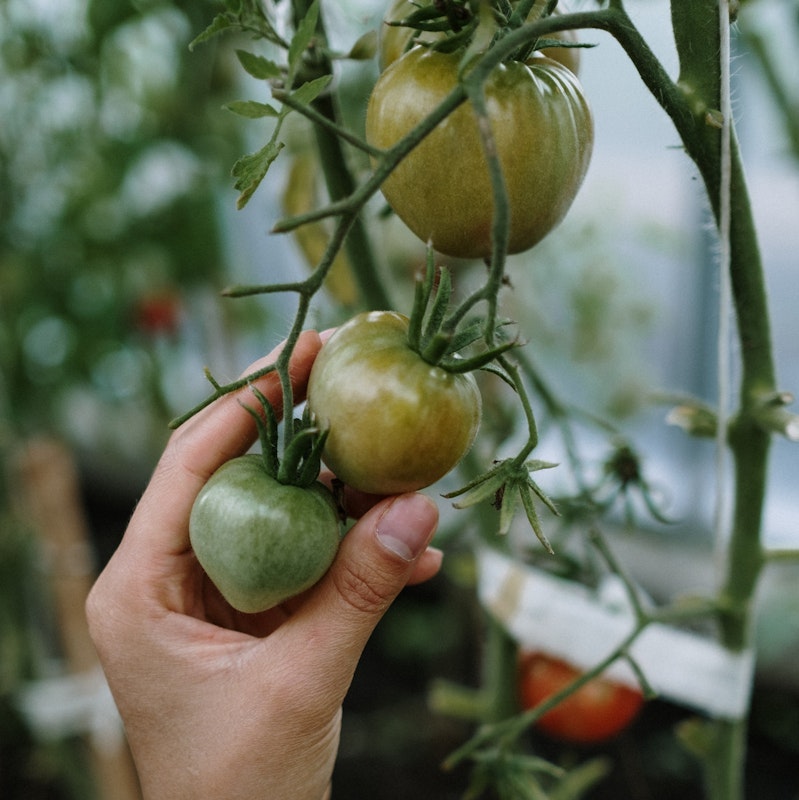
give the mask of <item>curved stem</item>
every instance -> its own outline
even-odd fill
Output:
[[[750,645],[752,600],[764,559],[761,536],[770,435],[759,423],[757,410],[762,394],[775,391],[775,378],[764,276],[753,216],[737,143],[733,135],[731,143],[729,267],[733,300],[737,318],[742,370],[739,393],[740,409],[729,435],[735,470],[735,496],[725,578],[721,589],[719,618],[722,642],[732,650],[740,650]],[[717,224],[720,218],[722,173],[720,132],[712,117],[720,107],[718,3],[714,0],[694,0],[690,3],[672,2],[672,21],[680,62],[680,84],[665,80],[636,31],[628,25],[611,30],[635,63],[645,81],[674,122],[689,155],[700,170]],[[744,756],[745,720],[718,722],[718,746],[706,766],[709,797],[730,800],[741,796]]]

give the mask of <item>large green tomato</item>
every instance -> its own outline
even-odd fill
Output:
[[[526,63],[512,62],[495,67],[484,86],[488,115],[505,181],[510,210],[509,253],[527,250],[549,233],[566,215],[587,171],[593,144],[593,117],[577,78],[565,67],[539,55]],[[457,257],[484,258],[491,254],[491,233],[494,204],[488,169],[476,117],[468,100],[432,131],[397,167],[381,186],[388,203],[414,233],[441,253]],[[370,144],[382,149],[390,148],[433,111],[457,85],[460,54],[440,53],[418,44],[382,73],[374,88],[367,108],[366,137]]]
[[[214,473],[198,495],[190,514],[190,540],[198,561],[229,604],[242,612],[258,612],[270,608],[310,587],[318,581],[327,570],[336,554],[340,538],[339,517],[330,491],[318,482],[307,488],[281,484],[267,473],[260,455],[247,455],[228,461]]]
[[[365,312],[348,321],[324,344],[313,365],[307,391],[308,403],[320,427],[328,432],[322,459],[345,484],[365,492],[384,495],[413,491],[434,483],[452,469],[471,447],[479,426],[481,407],[480,393],[471,374],[454,374],[424,361],[407,343],[408,318],[395,312]]]

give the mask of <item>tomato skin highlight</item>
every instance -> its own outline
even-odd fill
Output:
[[[307,392],[308,404],[320,428],[328,430],[323,457],[324,462],[345,484],[371,494],[387,495],[415,491],[433,483],[450,471],[471,447],[479,426],[481,410],[480,392],[471,374],[454,374],[424,361],[407,343],[408,318],[398,313],[385,311],[360,313],[344,325],[323,345],[311,371]]]
[[[526,63],[512,62],[495,67],[484,86],[488,115],[506,186],[510,213],[508,253],[520,253],[534,246],[564,218],[586,174],[593,145],[593,117],[577,78],[568,69],[542,55]],[[417,236],[445,255],[467,258],[489,258],[494,204],[488,167],[474,109],[467,100],[443,121],[399,163],[382,185],[383,194],[394,211]],[[430,114],[457,85],[460,53],[442,53],[417,45],[385,70],[376,83],[368,103],[365,132],[369,144],[387,150]]]
[[[228,461],[214,473],[198,495],[190,515],[190,540],[198,561],[229,604],[241,612],[253,613],[268,609],[314,585],[325,573],[335,557],[340,539],[340,522],[332,494],[323,484],[316,483],[307,488],[281,484],[267,473],[260,455],[250,454]]]
[[[644,702],[643,693],[638,689],[598,676],[582,686],[538,720],[535,727],[556,739],[577,744],[595,744],[611,739],[629,726],[638,714]],[[521,658],[519,672],[519,691],[520,703],[524,709],[531,709],[570,684],[581,674],[580,670],[564,661],[542,653],[528,653]]]

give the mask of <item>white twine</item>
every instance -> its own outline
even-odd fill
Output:
[[[731,288],[730,267],[731,257],[730,246],[731,192],[731,122],[732,118],[730,78],[730,9],[729,0],[719,0],[720,62],[721,145],[720,162],[721,169],[719,193],[719,321],[717,335],[717,363],[718,420],[716,439],[716,502],[714,526],[714,537],[718,575],[722,576],[726,549],[725,533],[727,526],[726,510],[728,497],[726,472],[729,399],[731,388]]]

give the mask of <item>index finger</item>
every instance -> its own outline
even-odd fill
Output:
[[[183,552],[189,547],[188,520],[192,505],[200,490],[210,477],[223,463],[246,452],[256,439],[257,433],[255,422],[242,403],[252,406],[255,401],[248,386],[220,398],[193,417],[172,435],[134,514],[126,538],[135,537],[137,543],[147,546],[158,552],[175,554]],[[322,343],[316,331],[305,331],[298,338],[290,359],[289,370],[295,401],[303,400],[311,367]],[[282,391],[278,375],[273,371],[253,382],[280,415]],[[281,345],[264,358],[252,364],[244,374],[250,374],[274,362],[282,349]]]

